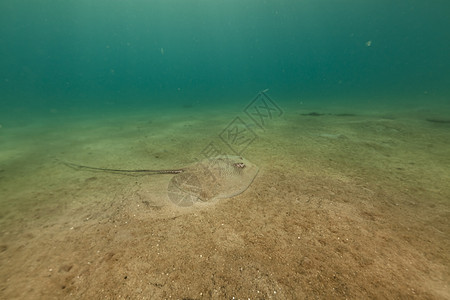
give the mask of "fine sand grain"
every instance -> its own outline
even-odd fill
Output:
[[[167,187],[172,175],[132,176],[75,170],[58,163],[59,159],[105,168],[142,168],[165,169],[183,166],[194,161],[211,141],[225,149],[218,135],[239,112],[196,112],[191,108],[176,113],[139,113],[122,116],[110,115],[101,118],[69,118],[24,126],[9,127],[2,121],[0,162],[0,299],[233,299],[357,299],[370,298],[393,299],[450,299],[450,127],[447,123],[427,122],[427,114],[416,113],[323,111],[288,109],[282,117],[271,120],[264,130],[251,126],[257,137],[243,154],[261,169],[250,187],[243,194],[208,205],[177,207],[168,200]]]

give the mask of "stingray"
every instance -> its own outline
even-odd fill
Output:
[[[73,168],[116,173],[149,175],[160,174],[173,174],[168,186],[168,195],[170,200],[175,204],[179,206],[190,206],[197,202],[211,202],[220,199],[231,198],[244,192],[252,183],[258,172],[258,167],[243,157],[222,155],[201,160],[183,168],[175,169],[154,170],[146,169],[131,170],[102,168],[80,165],[72,163],[64,162],[63,163]]]

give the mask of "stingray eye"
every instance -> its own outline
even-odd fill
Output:
[[[243,163],[235,163],[234,166],[238,168],[244,168],[247,166]]]

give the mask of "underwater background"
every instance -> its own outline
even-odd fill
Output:
[[[220,105],[224,102],[248,101],[259,91],[267,88],[282,101],[296,101],[310,99],[317,103],[347,99],[349,105],[375,98],[379,101],[395,96],[402,105],[418,101],[441,101],[448,96],[450,88],[450,20],[448,16],[450,5],[447,1],[305,1],[161,1],[101,1],[15,1],[5,0],[0,3],[0,98],[3,115],[7,111],[47,112],[52,109],[66,110],[70,107],[77,109],[108,110],[139,109],[156,105],[176,105],[196,102]],[[396,105],[396,101],[389,100],[389,104]]]
[[[0,299],[405,299],[450,299],[450,1],[262,0],[63,0],[0,0]]]

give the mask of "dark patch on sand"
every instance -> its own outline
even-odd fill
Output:
[[[426,119],[426,121],[434,123],[445,124],[450,124],[450,120],[440,119]]]
[[[300,114],[303,116],[314,116],[312,117],[324,116],[328,115],[329,116],[346,117],[349,117],[356,116],[356,114],[348,113],[340,113],[336,114],[330,113],[325,113],[312,112],[308,113]]]

